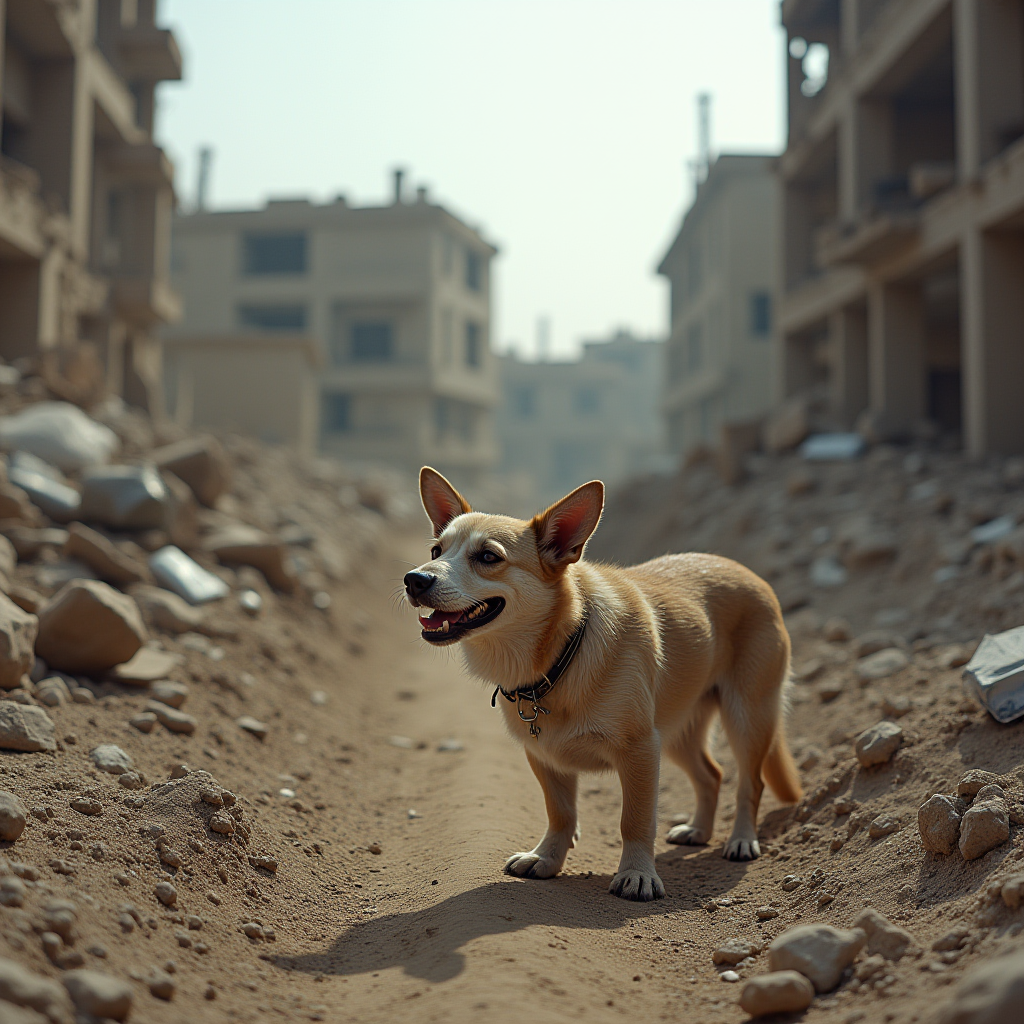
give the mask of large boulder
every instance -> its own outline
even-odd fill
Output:
[[[808,924],[790,928],[775,939],[768,948],[771,971],[795,970],[810,980],[817,992],[822,993],[830,991],[838,985],[845,968],[851,964],[866,942],[866,934],[862,929],[843,930],[822,924]]]
[[[213,507],[218,499],[229,490],[231,479],[230,464],[221,445],[214,437],[207,435],[181,441],[155,450],[151,456],[157,466],[172,473],[188,485],[197,500],[208,507]]]
[[[38,620],[36,616],[26,612],[5,595],[0,594],[0,688],[9,690],[20,686],[22,677],[31,670],[34,660],[34,646],[37,638]]]
[[[148,638],[137,606],[132,598],[116,591],[106,583],[90,580],[75,580],[65,586],[40,609],[36,652],[50,667],[74,674],[96,675],[131,659]]]

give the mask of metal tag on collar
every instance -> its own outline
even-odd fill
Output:
[[[538,703],[534,690],[529,693],[520,693],[517,705],[517,712],[521,720],[530,726],[529,732],[534,738],[538,739],[542,729],[536,724],[541,714],[547,715],[550,714],[550,710],[543,707]],[[531,705],[532,717],[528,717],[523,711],[520,703],[524,700],[528,700]]]

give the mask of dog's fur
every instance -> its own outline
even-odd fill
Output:
[[[616,771],[622,784],[622,859],[609,891],[630,900],[652,900],[665,894],[653,860],[661,751],[688,774],[697,796],[693,821],[670,829],[668,843],[705,844],[711,840],[722,772],[708,749],[708,731],[717,710],[738,764],[737,816],[723,856],[745,861],[760,856],[755,820],[765,780],[783,802],[799,801],[802,790],[782,726],[791,645],[776,597],[768,585],[748,569],[725,558],[701,554],[670,555],[627,568],[582,561],[583,550],[603,511],[604,487],[600,481],[588,482],[530,521],[476,512],[442,475],[425,466],[420,475],[421,497],[436,537],[430,560],[415,571],[436,578],[425,592],[406,589],[411,604],[455,613],[500,596],[506,603],[494,619],[455,635],[424,630],[423,636],[434,645],[461,643],[470,672],[508,691],[540,679],[556,659],[587,609],[590,616],[582,644],[569,669],[542,703],[551,713],[540,717],[541,735],[534,739],[510,702],[498,699],[508,731],[525,746],[527,760],[543,789],[549,828],[534,850],[512,854],[504,870],[519,877],[546,878],[557,875],[577,838],[577,778],[580,771]]]

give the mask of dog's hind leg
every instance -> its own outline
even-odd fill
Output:
[[[577,774],[559,772],[543,763],[527,751],[527,759],[543,790],[548,819],[548,829],[544,836],[532,851],[516,853],[509,857],[504,867],[504,873],[519,877],[541,879],[554,877],[562,869],[568,852],[579,838],[577,823]]]
[[[718,703],[715,695],[709,694],[701,698],[684,730],[664,746],[665,754],[688,775],[696,795],[696,811],[691,823],[674,826],[665,838],[667,842],[680,845],[703,845],[708,843],[712,836],[722,774],[722,769],[708,751],[708,734]]]

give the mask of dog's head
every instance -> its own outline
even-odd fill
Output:
[[[604,505],[604,486],[599,480],[586,483],[529,521],[476,512],[444,476],[427,466],[420,472],[420,495],[435,536],[428,561],[404,577],[408,603],[428,613],[420,616],[423,639],[438,647],[462,641],[508,636],[510,632],[536,628],[553,614],[562,593],[560,584],[569,566],[581,559],[586,543],[598,524]]]

